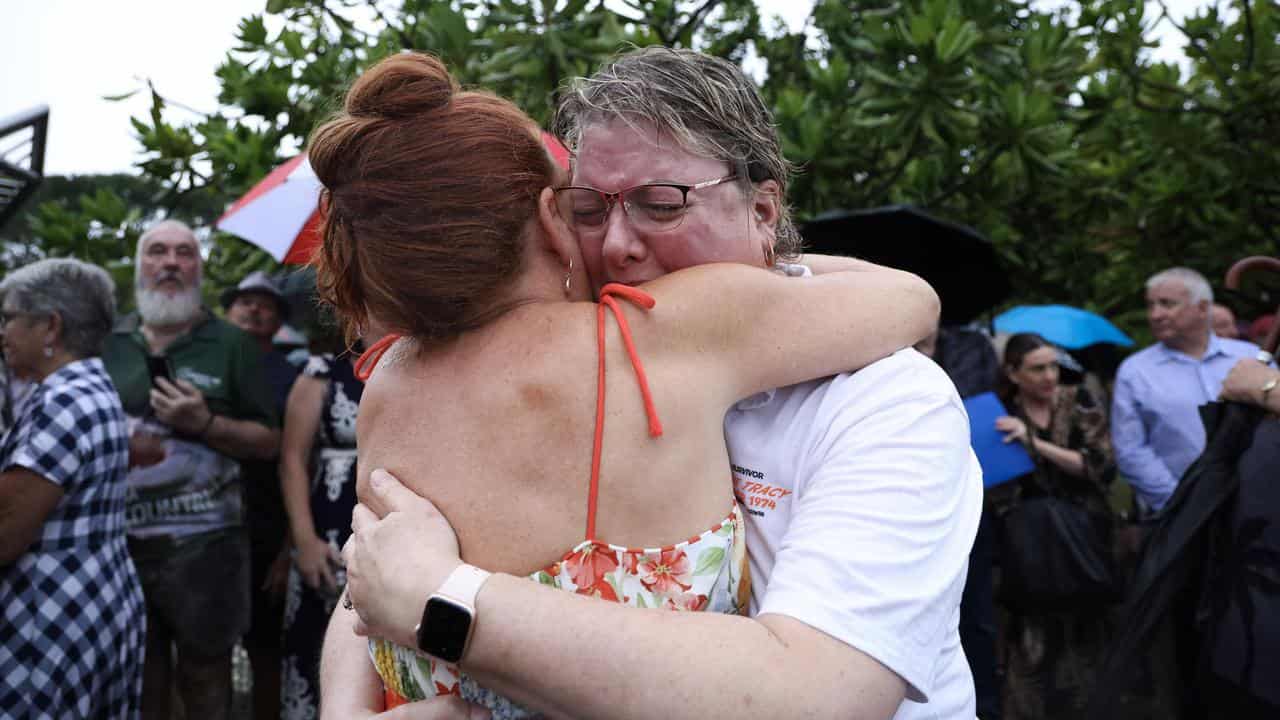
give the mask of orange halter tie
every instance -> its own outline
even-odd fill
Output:
[[[369,347],[354,363],[353,368],[356,378],[362,382],[367,382],[378,362],[388,349],[403,336],[399,334],[388,334]]]
[[[642,290],[629,286],[610,283],[601,288],[597,316],[598,374],[597,395],[597,408],[588,499],[586,539],[596,541],[595,527],[605,412],[605,307],[614,313],[641,392],[651,437],[660,437],[664,432],[655,408],[645,373],[639,359],[625,316],[613,296],[617,295],[646,310],[655,306],[655,300]]]

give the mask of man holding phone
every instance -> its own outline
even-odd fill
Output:
[[[259,349],[248,335],[210,313],[201,303],[201,260],[198,241],[187,225],[167,220],[149,229],[138,242],[135,283],[138,312],[122,319],[104,347],[103,361],[120,395],[131,426],[129,489],[127,515],[130,550],[143,585],[147,614],[147,640],[142,717],[169,718],[171,687],[176,680],[188,717],[223,718],[229,714],[231,697],[231,648],[249,624],[249,548],[244,528],[240,460],[273,458],[279,449],[278,419],[262,371]],[[176,667],[170,661],[174,644],[178,650]]]

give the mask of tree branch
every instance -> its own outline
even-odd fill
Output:
[[[1269,196],[1280,196],[1280,186],[1274,187],[1270,187],[1248,183],[1246,183],[1245,188],[1257,194]]]
[[[688,19],[680,28],[676,33],[676,38],[683,37],[688,31],[690,39],[690,43],[692,46],[692,35],[705,20],[706,16],[719,5],[720,0],[705,0],[702,6],[690,13]]]
[[[913,136],[912,141],[908,147],[899,163],[891,170],[888,177],[873,190],[868,193],[868,196],[878,201],[879,196],[888,191],[900,177],[911,160],[915,158],[915,154],[919,144],[920,133],[918,130]]]
[[[1224,110],[1205,105],[1201,99],[1179,87],[1151,80],[1142,76],[1134,67],[1126,66],[1123,71],[1131,81],[1131,99],[1135,106],[1148,111],[1175,114],[1185,111],[1211,114],[1225,119],[1230,117],[1230,113]],[[1174,95],[1182,99],[1183,103],[1190,103],[1190,107],[1166,108],[1159,108],[1143,102],[1139,99],[1139,84],[1151,89]]]
[[[390,22],[378,5],[377,0],[367,0],[367,7],[372,10],[377,18],[389,29],[393,29],[400,40],[402,49],[414,49],[413,37],[405,31],[404,27],[397,27]]]
[[[1188,39],[1188,47],[1193,50],[1209,64],[1214,74],[1218,79],[1224,96],[1228,96],[1232,101],[1236,101],[1234,92],[1227,81],[1227,77],[1218,64],[1205,47],[1201,47],[1200,42],[1201,38],[1191,33],[1182,25],[1177,22],[1170,13],[1165,0],[1157,0],[1162,10],[1162,17],[1166,19]]]
[[[997,157],[1007,149],[1004,144],[997,144],[974,170],[944,189],[924,203],[925,208],[933,207],[946,200],[960,191],[976,178],[985,175]]]
[[[1242,12],[1246,27],[1245,39],[1245,60],[1242,67],[1247,71],[1251,69],[1254,61],[1255,49],[1255,33],[1250,0],[1241,0]]]

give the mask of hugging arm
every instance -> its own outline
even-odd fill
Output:
[[[712,716],[721,713],[766,717],[890,718],[902,695],[902,681],[870,657],[794,619],[776,615],[754,620],[739,616],[642,610],[572,594],[508,575],[496,574],[486,582],[477,598],[477,622],[462,667],[484,685],[552,717],[592,717],[631,718]],[[379,523],[364,506],[357,506],[356,531],[346,553],[350,570],[349,587],[361,616],[375,621],[368,631],[413,647],[412,628],[427,596],[459,562],[456,552],[421,542],[422,533],[452,532],[431,504],[376,470],[372,492],[393,511]],[[364,573],[365,561],[384,555],[388,543],[416,538],[422,551],[399,559],[394,572]],[[339,668],[328,659],[341,648],[325,646],[325,668]],[[344,630],[336,620],[329,635]]]
[[[651,348],[664,347],[687,371],[723,384],[723,390],[732,401],[765,390],[859,369],[923,338],[935,330],[941,305],[933,288],[913,274],[842,258],[827,258],[842,268],[811,277],[793,278],[741,264],[714,264],[682,269],[645,285],[658,301],[654,309],[632,321],[633,328],[648,325],[655,328]]]
[[[810,269],[813,274],[820,275],[835,272],[846,272],[851,271],[860,272],[878,272],[887,270],[888,268],[866,261],[850,257],[805,253],[799,263]]]
[[[552,716],[636,718],[709,716],[891,718],[905,696],[928,696],[935,655],[924,650],[953,621],[980,506],[980,490],[963,486],[970,481],[967,424],[959,404],[935,397],[898,397],[833,424],[829,446],[817,449],[809,483],[812,492],[798,506],[780,551],[759,617],[647,611],[578,596],[505,574],[493,575],[478,594],[475,633],[461,666],[482,684]],[[433,506],[381,471],[374,471],[370,488],[378,503],[393,510],[380,521],[365,506],[357,506],[353,539],[346,551],[352,595],[371,632],[412,646],[412,631],[427,597],[460,561],[451,544],[440,540],[449,527]],[[848,542],[874,543],[875,552],[849,553]],[[388,564],[389,548],[417,547]],[[821,556],[822,579],[811,573],[813,556]],[[888,595],[870,586],[892,582],[896,592]],[[917,569],[927,561],[930,576],[922,579]],[[892,404],[899,410],[886,420],[883,411]]]
[[[321,657],[320,676],[322,720],[366,717],[377,713],[383,706],[382,683],[368,655],[368,642],[354,633],[357,616],[340,603],[334,611],[325,634]]]

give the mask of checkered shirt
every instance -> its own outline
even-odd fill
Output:
[[[71,362],[45,378],[23,405],[12,428],[0,442],[0,469],[23,467],[62,487],[64,495],[45,521],[40,536],[15,563],[0,570],[0,719],[72,718],[137,718],[140,704],[145,622],[142,591],[126,546],[124,518],[128,453],[126,420],[118,395],[99,358]]]

